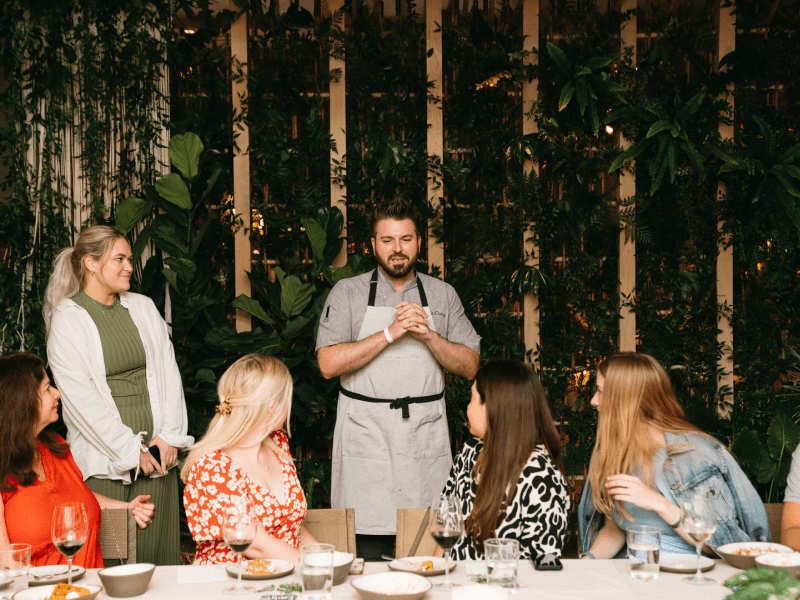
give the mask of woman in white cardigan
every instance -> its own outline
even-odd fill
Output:
[[[81,232],[74,248],[66,248],[57,257],[47,290],[44,313],[48,332],[48,358],[57,386],[62,394],[64,420],[68,429],[67,441],[89,487],[95,492],[120,500],[148,493],[158,508],[153,525],[138,537],[138,561],[159,564],[177,564],[180,560],[179,520],[179,499],[176,467],[178,449],[190,446],[194,439],[187,435],[188,421],[181,379],[166,324],[149,297],[129,292],[132,259],[130,247],[125,237],[110,226],[95,226]]]

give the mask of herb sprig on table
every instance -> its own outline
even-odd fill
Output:
[[[795,600],[800,594],[800,581],[791,578],[786,571],[779,569],[752,568],[744,571],[725,581],[724,585],[735,589],[731,595],[727,596],[727,600]]]

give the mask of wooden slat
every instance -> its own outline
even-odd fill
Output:
[[[345,77],[345,60],[329,56],[329,70],[340,69],[341,75],[338,81],[331,81],[329,106],[330,112],[330,129],[332,138],[336,146],[336,151],[330,150],[331,172],[335,166],[334,161],[339,161],[344,167],[344,156],[346,152],[346,100]],[[339,207],[344,217],[344,225],[341,235],[345,240],[339,253],[333,262],[334,265],[340,267],[345,265],[347,260],[347,224],[346,187],[335,182],[331,179],[331,207]],[[345,0],[330,0],[330,9],[335,13],[343,7]],[[344,27],[343,12],[340,12],[336,21]]]
[[[636,282],[635,236],[631,235],[626,237],[625,231],[621,231],[619,239],[619,297],[620,308],[619,335],[619,351],[636,351],[636,316],[631,308],[623,305],[623,303],[632,301]],[[636,65],[637,57],[636,45],[637,41],[637,18],[635,14],[622,25],[621,38],[622,47],[633,47],[633,64]],[[623,168],[620,175],[619,198],[624,200],[635,196],[636,190],[635,177],[631,170],[634,164],[630,164],[628,168]],[[622,11],[635,10],[637,6],[637,0],[623,0]],[[632,142],[619,133],[619,144],[622,151],[627,150]]]
[[[337,551],[356,554],[355,520],[354,509],[335,509],[309,509],[306,514],[303,525],[319,543],[329,543],[334,545]]]
[[[238,125],[239,134],[236,140],[233,163],[234,171],[234,207],[237,216],[241,217],[243,226],[235,234],[235,295],[251,295],[251,284],[246,272],[250,269],[252,251],[249,235],[252,225],[250,191],[249,128],[245,122]],[[239,117],[244,109],[244,100],[247,94],[246,76],[247,72],[247,44],[248,38],[247,13],[243,11],[231,27],[231,49],[233,65],[242,64],[243,77],[233,77],[232,92],[234,114]],[[251,317],[247,312],[236,309],[236,329],[239,332],[251,330]]]
[[[426,0],[425,6],[426,14],[426,43],[428,55],[426,63],[427,79],[432,85],[430,92],[436,99],[443,100],[443,73],[442,34],[438,27],[442,20],[441,0]],[[428,171],[427,198],[434,213],[428,225],[428,241],[427,246],[429,271],[439,267],[441,277],[444,278],[444,244],[433,236],[433,229],[439,219],[443,217],[442,198],[444,194],[443,183],[438,174]],[[441,162],[444,152],[444,134],[442,104],[428,101],[427,106],[427,152],[430,157],[437,157]]]
[[[723,351],[718,363],[718,372],[717,391],[726,388],[730,396],[723,396],[718,392],[718,415],[725,417],[729,416],[731,406],[725,404],[723,400],[732,398],[734,386],[733,359],[733,329],[730,320],[734,302],[733,293],[733,249],[729,235],[725,235],[719,242],[717,262],[717,300],[719,304],[726,307],[726,312],[718,311],[717,324],[718,331],[717,340]],[[735,50],[736,25],[733,6],[719,7],[719,31],[717,67],[721,58]],[[719,129],[722,142],[733,138],[733,125],[719,123]],[[734,106],[733,85],[729,83],[727,98],[731,105],[732,110]],[[718,198],[724,197],[726,190],[725,183],[718,182]],[[722,231],[724,224],[721,220],[718,224],[718,231]]]
[[[523,300],[524,328],[524,340],[526,351],[531,350],[535,352],[540,343],[540,320],[539,303],[533,293],[526,293]],[[525,0],[523,7],[523,23],[524,49],[530,51],[539,48],[539,0]],[[538,79],[523,83],[522,95],[523,135],[538,133],[538,127],[534,118],[524,116],[531,108],[538,96]],[[539,269],[539,248],[534,239],[535,232],[533,223],[528,223],[528,229],[523,235],[525,266],[535,269]],[[527,161],[524,166],[527,175],[533,169],[538,177],[540,170],[540,164]],[[539,55],[533,53],[524,59],[526,64],[536,64]],[[539,364],[538,358],[534,363],[538,370]]]

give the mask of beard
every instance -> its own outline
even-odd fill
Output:
[[[388,261],[384,261],[381,257],[376,255],[377,262],[383,271],[392,278],[397,279],[401,279],[410,273],[415,267],[417,261],[418,253],[416,253],[412,256],[407,256],[401,253],[394,253],[388,257]],[[398,263],[392,264],[390,261],[394,258],[403,258],[408,261],[404,263]]]

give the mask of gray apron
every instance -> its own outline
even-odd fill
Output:
[[[396,533],[396,510],[402,508],[424,508],[430,505],[434,494],[441,492],[452,465],[443,391],[444,383],[442,368],[423,342],[407,332],[360,370],[341,376],[338,409],[334,436],[332,466],[332,507],[337,508],[354,508],[357,534],[387,535]],[[377,278],[377,269],[370,280],[370,295],[364,319],[356,341],[360,341],[391,325],[397,310],[393,307],[374,307]],[[425,310],[431,331],[436,331],[420,279],[417,283],[421,304]],[[346,391],[373,400],[368,401],[347,397]],[[439,397],[431,402],[425,396]],[[402,402],[408,396],[412,402]]]

